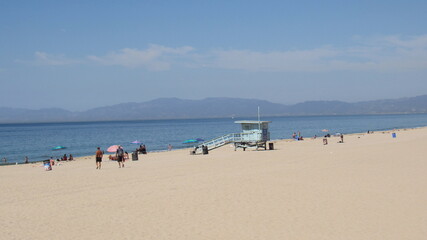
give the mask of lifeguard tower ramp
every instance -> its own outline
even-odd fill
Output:
[[[212,150],[223,146],[232,143],[234,144],[236,150],[237,148],[241,148],[245,149],[251,147],[262,148],[266,149],[266,142],[270,140],[270,134],[268,130],[268,124],[272,121],[237,121],[234,123],[241,124],[242,128],[242,133],[233,133],[224,135],[202,143],[196,146],[196,152],[202,151],[202,146],[207,146],[208,150]]]

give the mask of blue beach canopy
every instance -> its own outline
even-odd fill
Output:
[[[184,140],[183,144],[196,143],[199,141],[195,139],[190,139],[185,141]]]

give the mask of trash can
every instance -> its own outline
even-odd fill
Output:
[[[136,152],[132,152],[132,161],[134,161],[138,160],[138,153]]]
[[[44,160],[43,163],[45,170],[48,171],[52,170],[52,166],[51,165],[50,160]]]
[[[392,138],[396,138],[396,133],[392,133]]]
[[[269,145],[269,150],[274,150],[274,143],[270,142]]]
[[[203,155],[204,155],[208,154],[209,150],[208,152],[208,147],[206,146],[204,146],[202,150],[203,150]]]

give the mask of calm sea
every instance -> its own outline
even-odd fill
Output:
[[[223,118],[225,119],[203,119],[169,120],[128,121],[112,122],[94,122],[60,123],[8,124],[0,124],[0,159],[6,157],[9,162],[23,162],[26,155],[30,161],[41,161],[51,157],[58,158],[64,154],[72,154],[76,157],[80,156],[93,155],[98,146],[105,150],[112,145],[122,145],[126,151],[131,152],[138,146],[130,142],[137,140],[143,142],[147,147],[148,151],[164,151],[170,143],[174,149],[190,147],[181,143],[188,139],[201,138],[207,140],[226,134],[240,132],[240,125],[233,123],[238,120],[257,120],[248,118],[242,119]],[[410,128],[427,126],[427,114],[417,114],[415,115],[368,115],[346,116],[315,116],[293,117],[265,117],[261,119],[271,121],[270,126],[271,139],[283,139],[290,138],[293,132],[300,132],[303,137],[321,136],[325,134],[321,129],[329,129],[331,133],[353,133],[370,131],[378,131],[399,128]],[[67,148],[53,152],[52,148],[60,145]]]

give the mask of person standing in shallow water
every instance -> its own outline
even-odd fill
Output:
[[[96,153],[96,169],[101,169],[101,165],[102,161],[103,153],[100,149],[100,147],[98,147]]]

